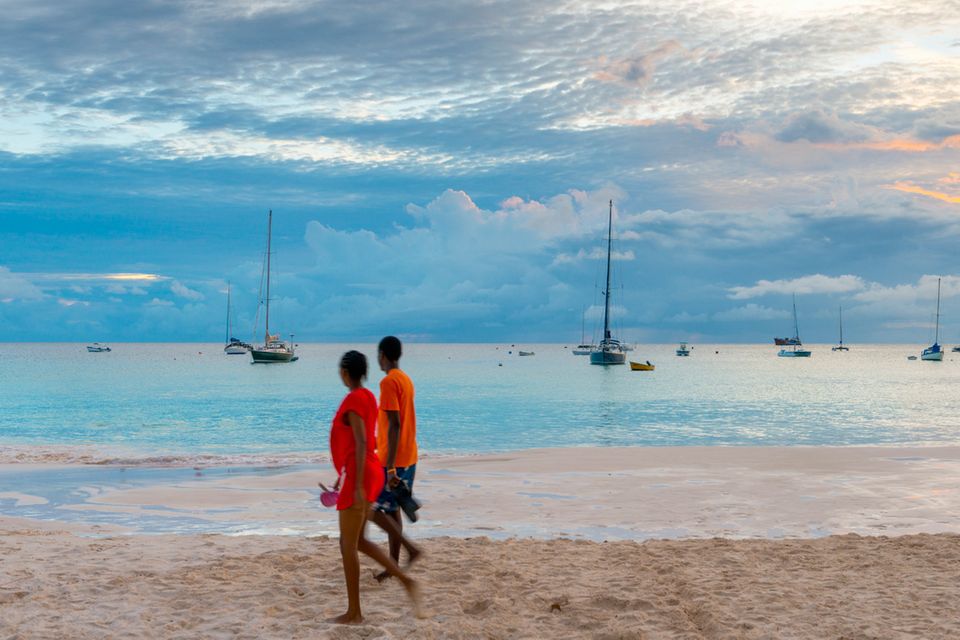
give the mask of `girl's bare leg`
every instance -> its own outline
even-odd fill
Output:
[[[345,613],[327,620],[327,622],[342,624],[356,624],[362,622],[359,593],[359,565],[358,548],[361,542],[368,508],[368,504],[355,502],[351,507],[339,511],[340,546],[348,599],[348,608]]]
[[[422,617],[420,590],[418,583],[409,577],[380,547],[366,539],[363,527],[360,532],[357,549],[383,566],[388,574],[399,579],[403,585],[412,601],[416,617]]]

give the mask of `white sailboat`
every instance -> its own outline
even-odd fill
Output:
[[[941,279],[938,277],[938,288],[935,327],[935,337],[934,344],[922,351],[921,356],[921,360],[930,361],[943,361],[943,350],[939,342],[939,328],[940,306],[940,295]]]
[[[227,314],[224,353],[228,355],[243,355],[249,353],[252,349],[252,345],[241,341],[232,336],[231,301],[231,287],[228,281],[227,300]]]
[[[585,309],[582,310],[581,335],[581,342],[577,347],[572,350],[573,355],[583,356],[584,355],[589,355],[596,347],[592,344],[585,343]]]
[[[252,348],[250,352],[254,363],[269,363],[292,362],[298,359],[294,352],[294,345],[281,340],[280,334],[271,335],[269,325],[270,293],[271,243],[272,235],[272,210],[269,211],[268,218],[267,250],[265,258],[266,276],[266,296],[262,301],[265,305],[265,337],[264,344],[260,347]]]
[[[604,331],[602,341],[590,352],[590,364],[595,365],[622,365],[626,363],[626,354],[620,341],[612,338],[609,325],[611,274],[612,221],[612,199],[609,204],[608,223],[608,237],[606,283],[604,294],[605,299],[604,316]]]
[[[781,349],[778,353],[778,357],[810,357],[812,352],[802,348],[802,341],[800,340],[799,333],[795,297],[794,293],[793,300],[793,316],[795,328],[795,336],[793,340],[794,343],[791,349]]]
[[[839,330],[840,334],[839,341],[838,345],[831,348],[832,351],[849,351],[849,348],[844,345],[843,340],[842,310],[842,305],[839,308]]]

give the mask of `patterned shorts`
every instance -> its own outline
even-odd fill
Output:
[[[394,494],[387,484],[387,470],[383,467],[384,479],[384,486],[379,496],[372,506],[374,510],[385,513],[393,513],[398,511],[399,507]],[[416,463],[407,467],[396,467],[397,476],[402,480],[406,482],[412,493],[416,468]]]

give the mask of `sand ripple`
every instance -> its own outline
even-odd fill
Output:
[[[321,621],[345,607],[336,539],[325,538],[170,536],[89,539],[62,533],[19,531],[0,536],[0,638],[340,638],[588,638],[603,639],[672,638],[789,639],[960,638],[960,536],[948,534],[889,537],[838,536],[814,540],[706,540],[597,543],[567,540],[540,541],[437,538],[423,542],[427,555],[413,572],[422,581],[429,619],[416,620],[398,583],[376,584],[371,564],[364,562],[361,588],[366,624],[348,628],[333,627]]]

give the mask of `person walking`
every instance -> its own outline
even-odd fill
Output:
[[[418,457],[416,434],[416,415],[414,401],[415,392],[412,380],[398,365],[402,354],[402,342],[394,336],[385,336],[378,345],[378,360],[381,370],[386,374],[380,383],[380,406],[377,429],[377,452],[384,476],[384,486],[373,507],[372,520],[387,533],[390,557],[398,564],[401,548],[406,549],[410,563],[414,563],[422,551],[403,535],[403,523],[396,493],[397,488],[402,482],[412,495]],[[390,576],[390,572],[385,571],[375,576],[380,582]]]
[[[374,444],[377,415],[377,404],[374,395],[362,385],[367,375],[367,359],[359,351],[349,351],[342,356],[339,371],[342,382],[349,389],[336,414],[330,429],[330,449],[334,467],[338,475],[333,489],[339,489],[337,505],[340,535],[340,548],[347,592],[348,610],[327,622],[346,624],[362,622],[359,592],[359,550],[383,566],[387,574],[398,577],[413,601],[415,612],[419,615],[419,592],[417,583],[406,575],[388,555],[365,537],[365,528],[370,502],[380,494],[384,481]]]

